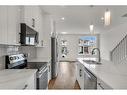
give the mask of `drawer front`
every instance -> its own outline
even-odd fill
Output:
[[[99,88],[104,89],[112,89],[112,88],[101,80],[99,79],[97,79],[97,89],[101,89]]]
[[[84,66],[82,64],[78,63],[77,66],[76,70],[77,68],[76,72],[77,74],[76,77],[77,75],[77,80],[79,84],[81,89],[84,89]]]

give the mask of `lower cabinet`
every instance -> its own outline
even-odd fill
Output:
[[[76,67],[76,77],[78,82],[81,89],[84,89],[84,66],[81,64],[77,62]]]
[[[112,88],[104,82],[91,73],[89,70],[84,67],[81,63],[77,62],[76,65],[76,78],[78,82],[81,89],[89,89],[94,90],[95,89],[99,90],[110,89],[114,89]]]
[[[92,89],[97,89],[97,80],[96,76],[93,75],[90,71],[85,68],[83,64],[77,62],[77,67],[76,65],[77,69],[76,67],[77,72],[76,70],[77,73],[76,74],[77,80],[81,89],[89,89],[94,90]]]
[[[110,89],[111,91],[112,88],[102,81],[103,80],[97,79],[97,90],[102,90],[106,89],[104,90],[108,89],[106,90]]]
[[[36,88],[36,73],[34,74],[27,80],[22,89],[25,90],[37,89]]]

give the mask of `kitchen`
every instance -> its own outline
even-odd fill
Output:
[[[40,5],[36,6],[24,5],[17,5],[9,6],[5,5],[0,7],[0,27],[1,31],[0,40],[0,89],[10,89],[14,90],[17,89],[21,90],[34,89],[44,90],[49,89],[69,89],[88,90],[111,89],[127,89],[127,84],[126,80],[127,78],[126,69],[127,43],[126,45],[127,37],[126,26],[127,16],[126,12],[127,10],[127,6],[103,6],[95,5],[69,6],[57,6],[45,5],[47,6]]]

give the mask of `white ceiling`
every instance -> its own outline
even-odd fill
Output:
[[[90,7],[92,6],[88,6],[84,5],[86,6],[42,6],[42,9],[46,12],[52,15],[52,17],[56,20],[57,24],[57,32],[61,32],[76,33],[83,33],[88,32],[89,34],[89,26],[92,22],[93,23],[95,27],[94,28],[96,33],[101,33],[105,31],[107,31],[116,26],[127,22],[127,17],[120,17],[123,15],[127,13],[127,6],[96,6]],[[111,11],[111,17],[112,17],[111,21],[111,25],[109,26],[104,26],[103,21],[102,22],[101,18],[104,14],[104,13],[107,8]],[[63,21],[59,18],[64,17],[65,17],[65,20]]]

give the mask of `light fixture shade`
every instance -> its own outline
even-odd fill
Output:
[[[110,25],[111,21],[111,13],[108,9],[105,11],[104,18],[104,24],[107,25],[105,26]]]
[[[63,18],[62,16],[61,20],[65,20],[64,16]]]
[[[94,29],[94,25],[92,23],[89,27],[91,33],[93,33]]]

